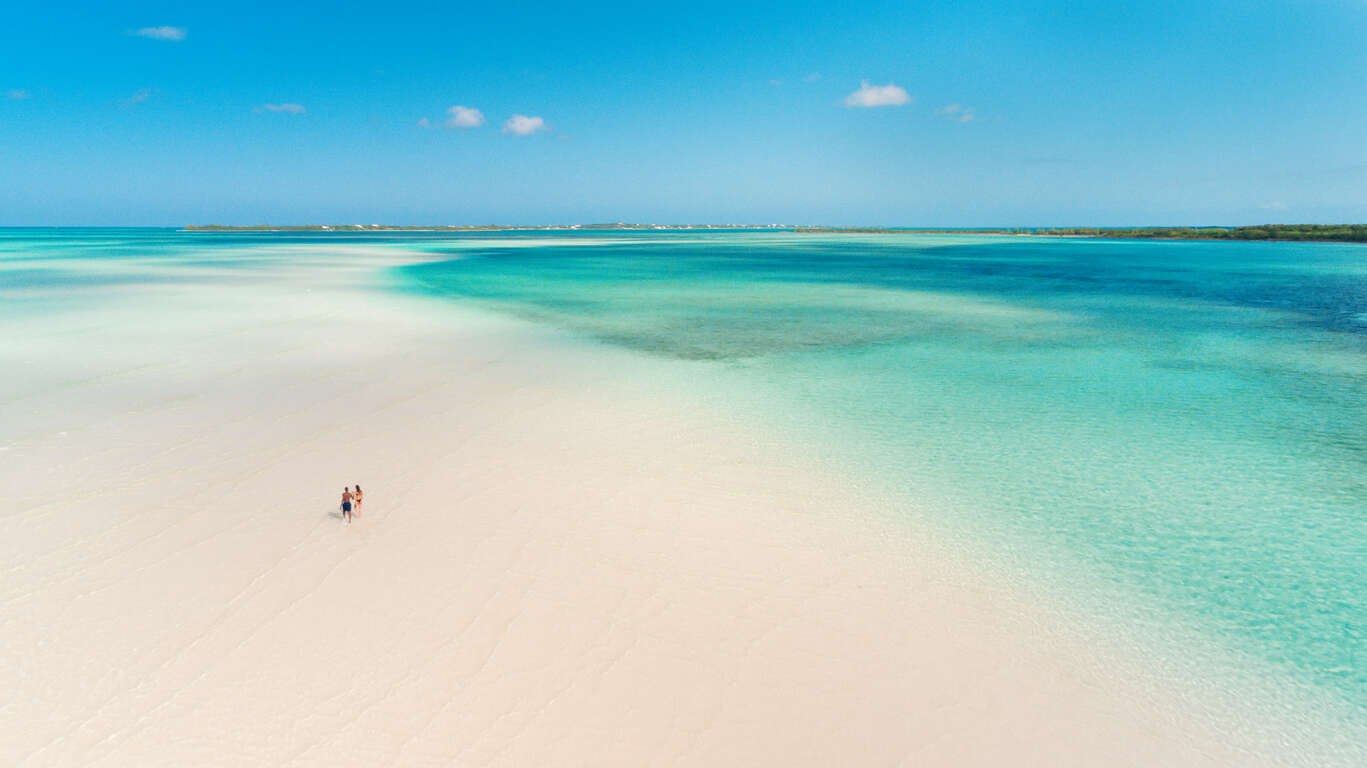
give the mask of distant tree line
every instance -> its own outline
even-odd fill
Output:
[[[1034,234],[1126,238],[1183,239],[1250,240],[1331,241],[1367,242],[1367,225],[1268,225],[1232,227],[1162,227],[1140,228],[1052,228],[1036,230]]]
[[[808,233],[942,234],[1040,235],[1045,236],[1160,239],[1221,240],[1267,240],[1367,242],[1367,225],[1267,225],[1232,227],[1161,227],[1127,228],[1076,227],[1068,228],[1004,228],[948,229],[797,227],[795,232]]]

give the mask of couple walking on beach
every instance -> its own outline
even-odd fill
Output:
[[[363,492],[360,486],[356,485],[353,491],[344,486],[344,490],[341,503],[341,513],[348,524],[352,521],[353,511],[354,505],[354,513],[358,518],[361,513],[361,509],[363,498]]]

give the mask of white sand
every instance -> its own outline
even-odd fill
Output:
[[[304,294],[299,274],[276,273],[259,283],[129,289],[122,298],[8,327],[0,338],[0,513],[5,524],[0,543],[0,765],[1248,765],[1248,759],[1169,704],[1124,688],[1083,645],[1065,639],[1002,588],[952,567],[927,542],[881,529],[849,489],[710,417],[641,390],[628,354],[571,346],[512,322],[362,291],[340,267],[336,281]],[[343,483],[367,488],[364,516],[348,527],[335,514]]]

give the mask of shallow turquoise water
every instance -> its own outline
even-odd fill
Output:
[[[680,233],[648,236],[627,233],[594,245],[500,248],[496,238],[450,246],[451,260],[403,268],[401,277],[415,290],[468,299],[645,354],[698,362],[699,378],[679,385],[717,388],[716,403],[793,434],[852,477],[887,494],[888,505],[961,537],[1008,568],[1102,604],[1116,594],[1145,596],[1137,610],[1151,626],[1166,612],[1367,712],[1367,246],[1331,244],[1167,242],[917,236]]]
[[[1099,614],[1123,603],[1115,618],[1160,634],[1170,618],[1367,715],[1367,245],[1183,242],[914,235],[803,235],[791,233],[623,232],[355,235],[185,235],[163,230],[0,230],[0,318],[99,299],[130,283],[249,278],[255,265],[305,258],[306,246],[344,254],[380,247],[439,259],[389,270],[389,284],[398,290],[472,303],[669,362],[670,383],[725,413],[791,440],[882,499],[889,517],[915,519],[1004,569]]]

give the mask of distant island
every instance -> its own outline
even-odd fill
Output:
[[[373,224],[329,225],[254,225],[246,226],[224,225],[187,225],[180,231],[199,232],[454,232],[513,231],[544,230],[564,231],[583,230],[689,230],[693,229],[758,230],[794,229],[789,225],[701,224],[634,224],[618,222],[612,223],[562,225],[449,225],[407,226]]]
[[[797,227],[793,231],[808,233],[951,234],[1030,235],[1040,236],[1139,239],[1275,241],[1314,241],[1367,242],[1367,225],[1268,225],[1229,227],[1160,227],[1126,228],[1076,227],[1064,228],[1010,228],[940,229]]]
[[[514,231],[637,230],[780,230],[800,233],[873,234],[931,234],[1016,235],[1134,239],[1367,242],[1367,225],[1295,225],[1275,224],[1244,226],[1108,228],[1096,227],[1033,228],[1021,227],[948,229],[944,228],[901,228],[726,224],[634,224],[618,223],[559,225],[445,225],[429,226],[363,225],[189,225],[180,230],[189,232],[469,232]]]

